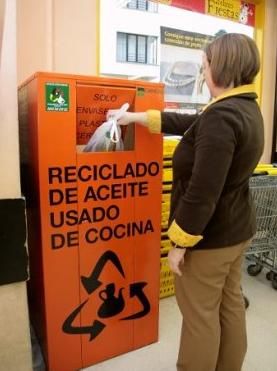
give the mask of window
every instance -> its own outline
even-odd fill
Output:
[[[144,11],[155,12],[159,11],[158,10],[158,4],[154,2],[146,0],[131,0],[127,2],[127,8],[132,9],[136,9]]]
[[[131,62],[147,64],[157,64],[157,37],[153,36],[130,34],[119,32],[117,34],[117,62]]]

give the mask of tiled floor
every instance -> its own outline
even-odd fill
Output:
[[[250,300],[250,306],[247,311],[248,341],[248,351],[244,366],[243,371],[277,371],[277,291],[272,288],[270,283],[266,280],[264,270],[258,277],[249,277],[244,267],[243,282],[243,286],[244,292]],[[175,371],[175,363],[177,354],[181,319],[174,296],[160,300],[160,324],[159,341],[151,345],[87,368],[82,371]]]

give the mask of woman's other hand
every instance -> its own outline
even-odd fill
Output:
[[[180,266],[184,264],[184,256],[186,252],[186,248],[182,249],[173,247],[169,252],[168,255],[169,266],[172,272],[180,276],[182,276],[182,273],[180,269]]]

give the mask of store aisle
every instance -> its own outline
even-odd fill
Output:
[[[243,286],[244,292],[250,300],[250,306],[247,311],[248,341],[248,351],[244,366],[243,371],[276,371],[277,359],[276,343],[277,335],[277,291],[272,288],[270,283],[266,279],[264,270],[258,277],[249,277],[244,267],[243,282]],[[159,342],[121,356],[109,360],[97,365],[86,368],[82,371],[175,371],[175,361],[177,356],[178,346],[178,340],[180,328],[181,318],[176,304],[175,297],[170,297],[161,300],[160,307],[160,327]]]

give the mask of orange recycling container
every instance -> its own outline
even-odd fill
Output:
[[[48,370],[54,371],[77,370],[157,341],[158,330],[160,256],[160,226],[162,183],[162,135],[150,133],[147,128],[137,124],[129,126],[122,132],[125,150],[114,152],[83,152],[83,148],[95,130],[105,119],[107,110],[120,108],[123,103],[129,103],[131,110],[163,109],[163,85],[158,83],[38,72],[19,87],[20,156],[22,188],[27,200],[28,240],[30,263],[30,281],[28,287],[31,320],[41,344]]]

